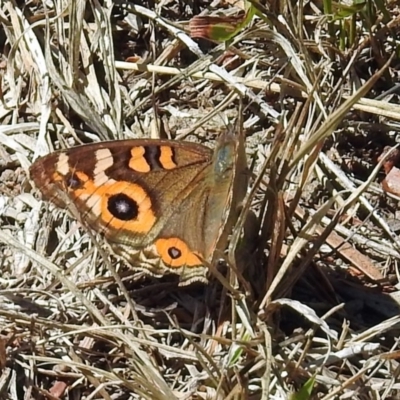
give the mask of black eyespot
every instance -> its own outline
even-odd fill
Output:
[[[172,259],[178,259],[182,254],[181,250],[180,250],[175,247],[170,247],[168,250],[168,254],[171,258]]]
[[[124,221],[128,221],[136,219],[138,215],[138,204],[131,198],[125,194],[120,193],[111,196],[108,200],[108,210],[114,217]]]
[[[81,179],[74,173],[68,173],[65,177],[65,183],[68,189],[73,190],[79,189],[79,188],[83,187],[83,183]]]

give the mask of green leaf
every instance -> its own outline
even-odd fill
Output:
[[[311,397],[312,392],[315,382],[315,374],[314,376],[310,378],[298,392],[294,393],[293,393],[289,396],[289,400],[309,400]]]

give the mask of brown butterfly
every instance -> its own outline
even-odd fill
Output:
[[[200,144],[167,140],[128,140],[104,142],[80,146],[52,153],[37,160],[30,168],[31,177],[46,199],[63,208],[68,208],[71,200],[81,214],[82,220],[92,229],[104,235],[113,250],[127,261],[131,267],[157,277],[170,273],[179,274],[181,286],[196,281],[206,282],[207,266],[219,256],[217,250],[223,251],[238,210],[247,188],[246,159],[241,135],[225,132],[220,136],[214,151]]]

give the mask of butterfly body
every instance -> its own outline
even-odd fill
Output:
[[[180,274],[180,284],[184,285],[196,281],[206,281],[207,263],[213,262],[216,249],[223,250],[239,204],[246,191],[246,164],[243,145],[238,137],[230,133],[226,133],[221,136],[214,151],[199,144],[166,140],[128,140],[104,142],[80,146],[52,153],[39,159],[31,166],[30,174],[36,185],[41,191],[44,199],[51,201],[61,208],[69,208],[71,201],[80,213],[82,219],[89,227],[105,236],[112,249],[133,267],[158,277],[168,273]]]

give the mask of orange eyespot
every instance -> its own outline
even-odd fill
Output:
[[[158,239],[155,244],[158,254],[165,264],[169,266],[174,268],[187,267],[196,267],[204,265],[200,258],[196,253],[191,251],[185,242],[178,238],[169,238],[167,239]]]
[[[64,176],[64,182],[69,185],[70,192],[77,198],[85,202],[94,216],[101,219],[103,223],[114,229],[121,230],[127,230],[142,233],[146,233],[150,231],[156,221],[156,217],[152,208],[152,202],[146,191],[139,185],[124,181],[120,182],[111,181],[98,186],[82,172],[76,171],[73,176],[75,181],[79,182],[78,188],[74,188],[71,184],[71,179],[69,175]]]

